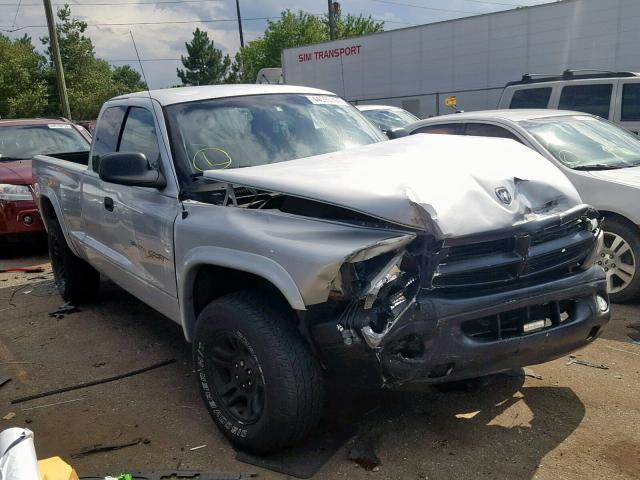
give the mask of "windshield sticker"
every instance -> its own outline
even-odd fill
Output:
[[[343,106],[349,104],[341,98],[336,96],[322,95],[307,95],[306,98],[308,98],[311,103],[318,105],[339,105]]]
[[[71,129],[72,127],[71,125],[67,124],[48,124],[48,128],[53,129]]]

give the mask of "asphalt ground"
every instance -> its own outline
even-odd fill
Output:
[[[74,466],[80,475],[117,473],[135,470],[193,469],[205,471],[257,473],[260,478],[286,478],[282,475],[236,461],[234,450],[211,421],[201,401],[190,362],[190,347],[183,339],[181,328],[108,281],[103,281],[100,301],[58,318],[48,316],[63,303],[55,289],[45,251],[0,252],[0,268],[19,266],[43,266],[44,273],[0,273],[0,371],[13,379],[0,388],[0,429],[19,425],[33,430],[39,459],[58,455]],[[572,363],[569,357],[530,367],[524,376],[501,376],[480,391],[443,394],[430,388],[413,391],[368,393],[363,400],[334,392],[334,407],[352,421],[360,438],[373,447],[382,463],[376,471],[367,471],[347,458],[354,441],[347,441],[318,472],[315,478],[518,479],[640,479],[640,346],[630,341],[628,324],[640,321],[640,305],[613,305],[612,320],[600,339],[574,354],[576,359],[609,367],[604,369]],[[12,399],[138,369],[168,359],[176,359],[173,364],[114,382],[12,405]],[[138,442],[127,448],[76,457],[83,448],[98,445]]]

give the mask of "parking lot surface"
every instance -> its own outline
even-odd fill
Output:
[[[33,430],[39,459],[58,455],[74,466],[80,475],[118,473],[124,471],[180,468],[206,471],[258,473],[259,478],[285,478],[279,474],[235,461],[235,452],[210,419],[202,403],[191,366],[189,345],[184,341],[181,328],[108,281],[103,281],[100,301],[79,307],[78,312],[49,316],[63,303],[55,290],[47,257],[18,255],[0,258],[2,268],[17,266],[43,266],[44,273],[0,273],[0,371],[13,378],[0,389],[0,418],[14,412],[14,418],[0,420],[0,429],[19,425]],[[366,396],[375,406],[363,405],[370,413],[354,420],[359,436],[372,444],[382,463],[377,471],[366,471],[348,459],[349,441],[322,468],[315,478],[518,479],[625,479],[640,478],[640,347],[630,341],[628,324],[640,321],[640,305],[613,305],[613,319],[601,338],[575,354],[577,359],[603,368],[574,363],[568,356],[509,376],[504,374],[478,392],[441,393],[428,387],[420,391],[382,392]],[[139,369],[167,359],[176,359],[173,364],[121,380],[12,405],[13,399]],[[84,448],[99,444],[135,443],[132,447],[75,457]],[[357,412],[358,405],[343,406]]]

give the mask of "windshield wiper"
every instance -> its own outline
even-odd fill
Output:
[[[593,170],[608,170],[624,168],[628,165],[623,165],[601,164],[589,164],[585,165],[581,165],[570,167],[575,170],[582,170],[586,171]],[[628,166],[633,166],[632,164]]]
[[[15,161],[26,160],[26,158],[18,157],[12,157],[0,156],[0,161]]]

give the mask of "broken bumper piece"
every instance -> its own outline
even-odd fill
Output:
[[[375,343],[374,351],[378,360],[383,383],[388,386],[417,382],[438,383],[477,377],[552,360],[587,345],[600,334],[602,327],[610,320],[604,273],[600,267],[593,267],[582,272],[540,285],[525,286],[517,290],[511,290],[469,297],[447,295],[419,294],[388,331],[368,339],[366,329],[362,332],[367,344]]]
[[[597,266],[577,274],[540,285],[527,286],[516,291],[508,291],[471,298],[452,298],[421,295],[397,322],[380,343],[378,354],[385,383],[389,385],[413,382],[426,382],[437,383],[477,377],[552,360],[586,345],[599,335],[603,326],[608,322],[610,314],[603,271]]]

